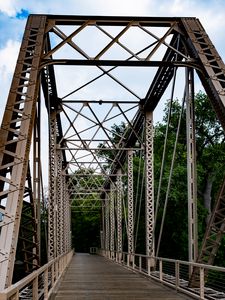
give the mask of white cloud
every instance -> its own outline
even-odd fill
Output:
[[[104,15],[129,15],[133,16],[138,15],[138,16],[147,15],[149,14],[149,9],[152,2],[153,1],[145,0],[139,0],[141,1],[134,0],[124,1],[118,0],[108,1],[102,0],[98,0],[96,6],[96,1],[90,1],[90,7],[92,11],[96,11]]]
[[[20,43],[16,41],[8,40],[5,47],[6,48],[0,49],[0,75],[3,80],[7,79],[10,74],[14,71],[15,65],[19,50],[20,46]]]
[[[1,0],[0,3],[0,11],[10,16],[14,16],[16,14],[15,1],[16,0],[6,0],[8,1]]]
[[[0,81],[1,99],[0,103],[3,108],[7,97],[8,91],[10,87],[12,75],[14,71],[15,66],[19,50],[20,44],[20,43],[16,41],[8,40],[5,47],[6,48],[0,49],[0,76],[1,80]],[[0,109],[0,120],[2,117],[2,113],[3,113],[2,109]]]

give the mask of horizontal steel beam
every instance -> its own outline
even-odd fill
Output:
[[[186,61],[155,61],[139,60],[135,61],[127,60],[104,60],[92,59],[88,60],[82,59],[43,59],[42,62],[41,66],[42,68],[48,65],[70,65],[83,66],[81,65],[88,66],[114,66],[135,67],[160,67],[164,66],[171,67],[186,67],[199,68],[199,65],[196,64],[194,60]]]

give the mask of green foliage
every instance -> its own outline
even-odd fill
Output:
[[[126,130],[126,124],[123,122],[122,121],[120,125],[114,124],[111,128],[111,142],[112,140],[113,144],[118,144],[116,145],[121,146],[123,141],[125,138],[124,134]],[[106,162],[110,163],[110,161],[114,159],[115,153],[112,149],[109,148],[109,144],[107,143],[100,143],[98,146],[99,150],[98,151],[98,157],[103,158],[107,161]],[[107,163],[105,167],[107,168]],[[109,150],[104,150],[107,149]]]
[[[71,212],[72,214],[72,242],[76,252],[84,252],[88,253],[91,246],[92,247],[100,247],[100,222],[101,224],[100,212],[94,212],[82,211],[78,212],[73,208]]]
[[[225,148],[224,137],[224,133],[211,106],[209,99],[204,93],[200,92],[195,96],[196,138],[197,165],[198,201],[198,219],[199,241],[201,245],[206,226],[206,218],[209,212],[205,207],[205,196],[209,196],[209,198],[215,199],[224,174],[224,154]],[[187,198],[186,135],[186,131],[185,110],[184,108],[176,154],[176,158],[173,173],[171,186],[165,223],[160,251],[160,256],[173,257],[179,259],[188,259],[188,241]],[[158,217],[157,228],[161,220],[163,203],[165,198],[167,182],[168,178],[178,121],[179,115],[181,111],[181,105],[178,100],[174,100],[172,105],[165,164],[162,188],[160,200],[161,204]],[[154,150],[155,154],[155,185],[157,190],[164,140],[166,129],[166,122],[169,112],[169,101],[164,109],[165,115],[162,123],[158,123],[155,128]],[[212,184],[212,190],[206,190],[208,183]],[[156,237],[158,233],[158,228],[156,230]]]
[[[94,170],[90,169],[82,169],[77,171],[71,179],[69,186],[70,190],[74,191],[73,199],[71,202],[72,226],[72,240],[73,246],[77,252],[89,252],[90,247],[100,247],[100,235],[101,213],[101,202],[99,199],[99,193],[96,192],[102,185],[104,181],[103,180],[102,176],[94,174]]]

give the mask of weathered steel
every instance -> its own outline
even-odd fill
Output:
[[[122,181],[121,170],[118,170],[117,175],[117,180],[116,184],[117,190],[117,252],[121,253],[122,255],[123,247],[122,229],[122,208]],[[121,257],[121,255],[119,258],[120,261]]]
[[[197,174],[196,167],[197,169],[196,160],[196,151],[195,128],[195,124],[194,101],[194,85],[193,70],[187,69],[186,74],[186,121],[187,143],[187,163],[188,197],[188,224],[189,246],[189,262],[196,262],[197,257],[198,253],[198,242],[197,209]]]
[[[145,148],[146,156],[146,202],[145,206],[146,216],[146,255],[150,256],[154,256],[155,251],[154,246],[154,190],[154,182],[153,159],[153,138],[154,134],[153,127],[153,113],[151,112],[147,112],[145,118],[145,129],[146,135],[145,139],[146,149]]]
[[[56,186],[57,174],[56,150],[57,138],[57,130],[56,113],[52,111],[50,115],[49,126],[49,181],[49,189],[48,212],[48,216],[50,216],[48,219],[48,259],[49,261],[57,257],[57,196],[56,198],[57,192]]]
[[[114,250],[114,245],[109,246],[109,234],[115,236],[115,220],[112,215],[112,205],[106,195],[116,182],[119,169],[124,176],[128,149],[138,151],[146,146],[146,252],[150,255],[154,254],[154,244],[153,229],[154,225],[153,184],[153,142],[152,113],[169,85],[174,73],[174,69],[186,67],[196,70],[223,127],[225,128],[225,66],[197,18],[122,17],[31,15],[28,20],[0,132],[0,196],[1,204],[0,259],[1,289],[11,284],[17,242],[24,196],[29,194],[32,213],[34,247],[32,253],[36,255],[35,259],[31,258],[34,267],[38,258],[39,233],[35,233],[36,224],[39,219],[40,183],[40,146],[43,142],[40,137],[40,124],[34,125],[37,108],[36,103],[39,96],[39,87],[40,81],[48,114],[49,132],[49,197],[48,201],[49,217],[48,225],[49,243],[48,259],[51,259],[70,250],[71,244],[70,221],[70,197],[77,197],[86,201],[88,196],[79,194],[83,192],[95,195],[96,199],[102,199],[105,204],[105,238],[106,250]],[[76,82],[74,87],[59,98],[57,90],[58,74],[54,69],[55,64],[73,68],[79,67],[78,75],[80,79],[80,68],[96,68],[97,74],[81,83]],[[145,78],[150,85],[144,93],[144,97],[134,89],[133,81],[123,80],[116,74],[120,69],[151,68],[158,68],[150,80]],[[124,92],[119,101],[107,91],[107,95],[103,95],[103,100],[92,97],[89,102],[85,92],[81,98],[79,92],[95,83],[102,78],[106,78],[117,87]],[[106,39],[104,43],[98,43],[91,50],[79,43],[79,36],[89,31],[102,35]],[[132,29],[146,37],[147,45],[134,51],[126,42],[127,35]],[[34,131],[34,148],[33,187],[29,186],[29,193],[26,184],[30,145]],[[133,233],[132,208],[133,200],[128,196],[128,237]],[[85,180],[80,174],[84,168],[92,170],[91,184],[79,184]],[[112,131],[112,125],[122,121],[126,126],[123,133]],[[118,249],[121,249],[121,216],[118,210]],[[140,135],[146,125],[146,145],[142,143]],[[69,48],[75,57],[66,54],[65,46]],[[69,34],[63,31],[64,26],[70,27]],[[116,27],[117,33],[113,34],[109,28]],[[154,33],[155,28],[162,29],[162,33]],[[131,187],[131,172],[129,172],[128,181]],[[192,238],[194,243],[197,238],[195,233]],[[74,183],[69,179],[74,176]],[[100,207],[97,200],[95,207]],[[133,251],[130,243],[129,252]],[[114,51],[114,47],[122,51]],[[164,52],[160,53],[161,45]],[[74,96],[70,102],[70,95]],[[54,269],[50,275],[54,276]],[[24,209],[28,206],[26,202]],[[109,221],[109,211],[111,216]]]
[[[38,83],[39,67],[43,45],[43,40],[46,22],[46,16],[31,16],[28,21],[25,32],[11,87],[3,119],[0,133],[1,147],[0,155],[1,179],[1,189],[0,193],[1,203],[4,198],[6,202],[2,209],[3,219],[1,226],[0,243],[1,247],[0,258],[0,272],[1,276],[0,285],[0,290],[10,285],[12,280],[15,256],[19,230],[27,170],[32,133],[33,126],[35,118],[36,103],[38,94]]]
[[[37,206],[38,201],[35,201],[32,192],[32,187],[30,170],[30,166],[28,166],[26,182],[25,181],[24,198],[22,211],[18,241],[17,253],[21,250],[24,266],[24,270],[27,275],[40,267],[40,237],[38,234]]]
[[[198,68],[196,70],[201,80],[202,84],[206,91],[213,106],[219,120],[225,131],[225,65],[211,41],[209,37],[202,26],[199,20],[194,18],[182,18],[182,22],[186,30],[185,34],[187,38],[186,44],[188,48],[188,53],[191,58],[195,59],[196,63],[198,64]]]
[[[128,209],[128,221],[127,228],[128,248],[128,252],[129,254],[133,254],[134,252],[134,193],[133,180],[134,182],[133,175],[133,152],[134,151],[130,150],[128,152],[128,180],[128,205],[127,203]]]
[[[108,252],[110,249],[110,226],[109,222],[110,206],[108,194],[104,194],[106,195],[105,204],[105,250]]]
[[[112,254],[113,255],[114,255],[115,247],[115,188],[114,184],[112,184],[110,194],[110,250]]]

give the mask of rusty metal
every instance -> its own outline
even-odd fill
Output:
[[[3,220],[1,227],[0,243],[1,247],[0,260],[0,272],[1,276],[0,285],[0,289],[3,289],[11,284],[13,273],[16,249],[20,224],[28,162],[32,130],[35,117],[35,110],[38,93],[39,82],[38,77],[40,63],[43,44],[43,39],[46,22],[46,16],[32,16],[28,21],[25,32],[10,91],[2,123],[0,134],[1,145],[0,158],[1,181],[0,185],[1,189],[0,195]]]
[[[49,250],[48,255],[49,260],[69,251],[71,246],[70,217],[70,198],[78,197],[84,205],[89,206],[88,197],[80,194],[85,192],[96,195],[96,208],[101,207],[100,200],[104,202],[105,216],[105,238],[106,250],[110,250],[109,190],[117,180],[118,172],[126,176],[126,166],[127,152],[147,150],[145,158],[148,162],[147,167],[146,246],[148,254],[153,254],[154,245],[153,226],[154,228],[153,183],[153,146],[152,113],[170,84],[175,69],[191,68],[198,74],[221,123],[225,129],[225,66],[198,20],[194,18],[121,17],[63,16],[51,15],[31,15],[28,20],[0,131],[0,211],[2,216],[0,223],[0,269],[1,279],[0,290],[10,285],[12,279],[16,249],[19,233],[24,195],[26,191],[26,181],[29,176],[28,169],[29,152],[33,133],[35,146],[34,151],[33,185],[30,189],[30,214],[34,214],[33,225],[40,219],[39,215],[40,175],[41,170],[40,145],[48,143],[40,137],[40,121],[34,126],[35,116],[41,117],[36,104],[39,97],[40,83],[44,97],[40,96],[40,104],[44,99],[48,117],[49,160],[48,231]],[[135,70],[147,68],[156,70],[147,78],[146,74],[142,79],[147,90],[135,88],[134,80],[138,77]],[[35,259],[31,258],[33,267],[38,264],[39,230],[33,226],[33,234]],[[63,77],[58,68],[69,68],[70,65],[73,71],[75,82],[66,88],[66,76]],[[128,36],[133,30],[146,40],[142,46],[129,44]],[[114,132],[111,126],[122,122],[126,125],[123,132]],[[107,86],[104,94],[105,82],[110,82],[117,95],[111,95]],[[119,218],[118,229],[121,249],[121,213],[119,200]],[[89,31],[89,37],[95,37],[95,45],[84,44]],[[92,177],[91,184],[80,185],[87,176]],[[142,142],[141,135],[146,123],[146,140]],[[93,171],[85,177],[81,176],[83,169]],[[86,75],[82,77],[85,67],[92,71]],[[134,70],[130,76],[120,70],[127,71]],[[129,220],[129,229],[135,225]],[[100,34],[103,40],[97,40]],[[70,50],[69,55],[64,48]],[[102,85],[96,85],[102,80]],[[25,202],[24,209],[28,206]],[[108,152],[112,153],[107,157]]]

